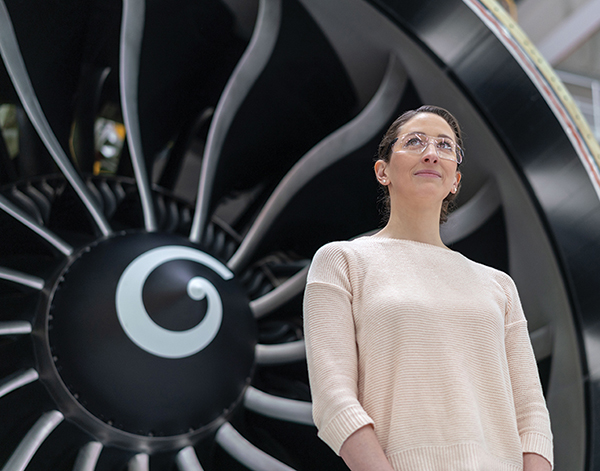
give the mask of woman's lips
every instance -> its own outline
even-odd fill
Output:
[[[441,178],[441,174],[438,172],[434,170],[420,170],[416,172],[415,171],[415,175],[432,178]]]

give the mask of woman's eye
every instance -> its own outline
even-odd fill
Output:
[[[420,146],[422,145],[422,140],[417,137],[412,137],[406,141],[405,146],[409,147]]]
[[[438,147],[445,150],[452,150],[452,146],[450,142],[443,140],[445,141],[441,141],[438,143]]]

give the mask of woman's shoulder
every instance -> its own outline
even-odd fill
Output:
[[[473,260],[467,257],[463,256],[463,258],[473,271],[475,271],[479,277],[484,277],[494,281],[504,287],[512,290],[515,286],[515,282],[509,274],[502,270]]]
[[[314,255],[311,264],[311,271],[315,270],[319,267],[337,267],[338,270],[348,273],[353,270],[359,270],[365,265],[371,264],[373,250],[369,242],[366,237],[360,237],[355,239],[349,240],[332,241],[319,248]]]
[[[369,253],[376,249],[376,244],[373,243],[373,237],[366,236],[362,236],[351,240],[342,240],[329,242],[319,248],[315,254],[314,259],[326,257],[336,257],[351,258]]]

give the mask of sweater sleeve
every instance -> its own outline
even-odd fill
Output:
[[[542,390],[534,354],[528,333],[527,324],[519,298],[516,286],[511,278],[507,276],[507,280],[505,288],[507,293],[507,305],[505,335],[505,341],[509,371],[514,399],[518,429],[524,453],[535,453],[545,457],[553,466],[553,444],[549,416]]]
[[[343,443],[353,432],[373,421],[364,410],[358,400],[357,393],[358,363],[354,321],[352,311],[352,292],[346,255],[334,244],[328,244],[317,252],[310,267],[304,299],[304,327],[309,375],[313,406],[313,417],[321,438],[338,454]]]

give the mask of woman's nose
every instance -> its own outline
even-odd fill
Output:
[[[422,159],[424,162],[437,163],[439,158],[437,154],[437,149],[435,148],[435,144],[431,142],[428,142],[424,149],[422,153]]]

